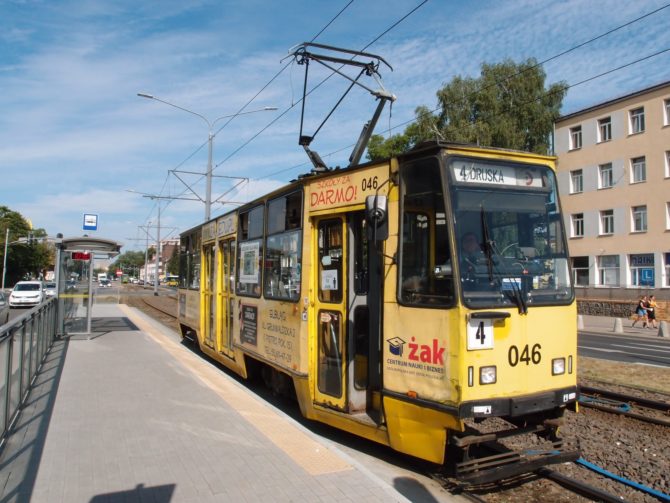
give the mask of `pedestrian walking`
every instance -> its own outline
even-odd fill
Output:
[[[655,295],[650,295],[646,303],[646,308],[647,314],[648,324],[647,328],[657,328],[656,316],[656,312],[657,304],[655,300]]]
[[[635,327],[635,324],[639,321],[643,321],[643,328],[647,326],[648,321],[647,317],[646,302],[647,300],[646,296],[641,296],[636,307],[635,313],[636,319],[632,322],[632,327]]]

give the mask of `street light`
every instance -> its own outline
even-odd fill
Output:
[[[272,111],[277,110],[277,107],[264,107],[260,109],[221,116],[211,121],[201,114],[172,103],[147,93],[137,93],[137,96],[157,101],[186,112],[198,117],[205,121],[208,127],[208,158],[206,176],[205,220],[209,221],[211,214],[212,162],[213,140],[215,135],[213,132],[213,126],[220,120],[227,118],[232,118],[243,115],[264,111]]]

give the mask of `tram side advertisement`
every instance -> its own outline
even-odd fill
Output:
[[[301,346],[300,342],[301,314],[294,308],[294,304],[273,302],[276,306],[268,307],[265,302],[260,305],[240,304],[240,342],[245,346],[260,354],[267,360],[285,368],[295,371],[302,372],[307,371],[301,368],[301,362],[307,360],[301,359]]]
[[[449,363],[450,354],[448,350],[448,338],[443,335],[450,332],[440,320],[432,320],[433,313],[423,313],[422,318],[402,316],[394,316],[387,311],[386,316],[386,327],[394,327],[387,332],[383,342],[384,388],[404,394],[412,391],[422,398],[440,401],[447,401],[456,399],[456,391],[450,384]],[[413,323],[407,323],[410,318]]]
[[[313,211],[359,204],[363,204],[367,195],[374,195],[387,182],[389,175],[389,166],[385,164],[378,167],[353,172],[348,174],[336,175],[314,181],[310,186],[310,193],[306,196],[309,210]]]

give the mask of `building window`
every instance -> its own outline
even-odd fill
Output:
[[[606,255],[598,257],[599,277],[599,284],[605,286],[619,286],[619,255]]]
[[[665,176],[666,178],[670,177],[670,151],[666,151],[665,154]]]
[[[579,193],[583,192],[583,172],[580,168],[580,170],[571,171],[571,193]]]
[[[598,142],[604,142],[612,140],[611,127],[611,117],[608,117],[598,120]]]
[[[599,180],[601,189],[608,188],[612,187],[614,185],[613,180],[613,172],[612,163],[607,163],[599,166]]]
[[[646,181],[646,158],[644,156],[631,159],[631,175],[632,183],[638,183]]]
[[[644,254],[630,255],[631,286],[644,287],[654,287],[655,282],[654,275],[654,256],[651,252],[650,254]]]
[[[582,130],[581,126],[576,126],[578,127],[570,128],[570,150],[582,148]]]
[[[639,107],[641,108],[634,109],[630,111],[630,130],[631,134],[641,133],[645,131],[645,122],[644,107]]]
[[[614,215],[613,210],[605,210],[600,212],[600,222],[601,226],[600,233],[602,235],[610,235],[614,233]]]
[[[589,282],[589,256],[581,256],[579,257],[572,257],[572,265],[573,271],[574,285],[583,287],[588,286]]]
[[[670,202],[666,202],[666,229],[669,230],[670,230]]]
[[[584,237],[584,217],[583,213],[572,214],[572,237]]]
[[[670,286],[670,253],[665,253],[665,286]]]
[[[647,209],[646,204],[642,206],[636,206],[632,207],[632,211],[633,229],[634,232],[647,232]]]
[[[670,125],[670,99],[665,99],[664,102],[664,125]]]

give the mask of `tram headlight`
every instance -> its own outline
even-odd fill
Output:
[[[558,358],[552,359],[552,375],[561,375],[565,373],[565,368],[566,368],[565,364],[566,362],[564,357],[560,358]]]
[[[484,367],[480,367],[480,376],[479,380],[481,385],[491,384],[496,383],[497,377],[497,373],[496,366],[486,366]]]

